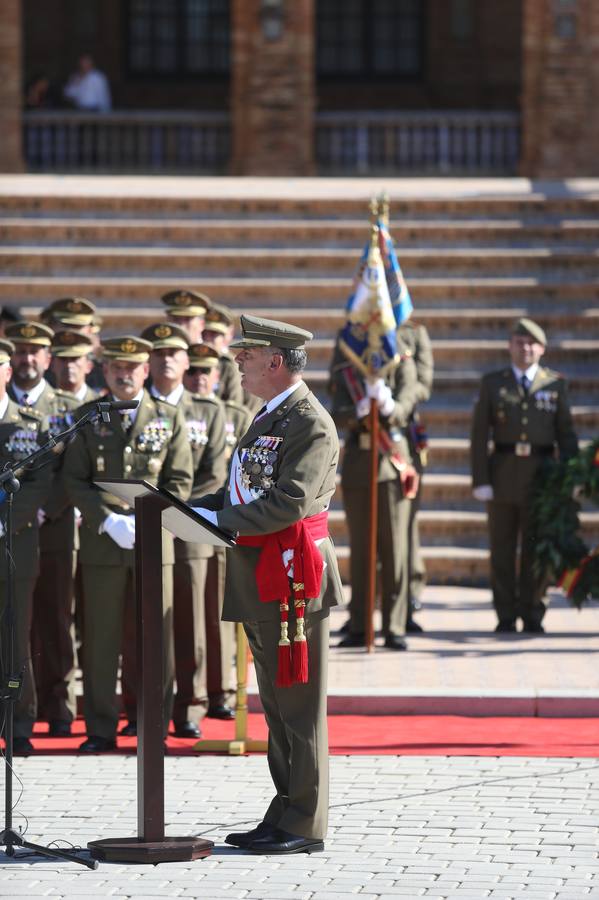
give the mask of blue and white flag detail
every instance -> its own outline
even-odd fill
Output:
[[[353,291],[346,305],[347,321],[340,334],[340,346],[343,352],[366,377],[377,378],[382,377],[400,362],[400,356],[397,349],[396,322],[379,244],[379,227],[373,224],[370,244],[362,258],[354,282]]]
[[[406,321],[414,310],[410,294],[401,269],[389,231],[385,222],[379,218],[378,222],[380,247],[385,271],[386,280],[396,322],[398,327]]]

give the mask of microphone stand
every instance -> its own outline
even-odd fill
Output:
[[[13,773],[14,705],[20,694],[22,675],[14,673],[15,612],[14,608],[15,588],[15,568],[13,556],[13,500],[21,485],[17,476],[25,472],[41,468],[52,461],[51,457],[37,465],[34,464],[51,451],[60,452],[85,425],[96,422],[101,416],[103,421],[110,421],[109,409],[137,408],[137,403],[126,404],[105,401],[96,403],[96,408],[90,410],[69,428],[53,437],[23,460],[6,465],[0,476],[0,489],[6,493],[7,506],[5,544],[6,566],[6,600],[2,633],[3,657],[7,667],[2,672],[0,699],[5,707],[4,725],[5,749],[5,823],[0,835],[0,846],[4,846],[7,857],[15,857],[15,848],[22,847],[43,856],[77,863],[93,870],[97,869],[99,864],[95,859],[85,860],[66,850],[39,845],[25,840],[21,834],[13,829],[12,817],[13,809]]]

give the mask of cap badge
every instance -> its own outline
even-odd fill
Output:
[[[21,336],[27,338],[31,338],[35,336],[36,332],[36,327],[30,324],[22,326],[21,331]]]
[[[126,353],[134,353],[137,348],[136,342],[130,339],[122,341],[120,347],[120,351]]]
[[[172,329],[167,325],[160,325],[156,327],[154,332],[156,337],[160,339],[169,337],[172,333]]]

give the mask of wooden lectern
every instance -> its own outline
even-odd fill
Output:
[[[192,860],[210,855],[214,843],[199,837],[166,837],[164,833],[164,760],[162,535],[163,527],[181,540],[227,547],[235,546],[232,537],[211,524],[173,494],[143,481],[108,479],[95,482],[102,489],[118,497],[135,509],[136,531],[135,552],[136,568],[137,684],[138,688],[137,711],[138,743],[137,765],[138,837],[101,839],[87,843],[93,858],[111,862],[152,863]]]

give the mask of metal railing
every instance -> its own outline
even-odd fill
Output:
[[[520,147],[520,121],[517,112],[479,112],[447,111],[415,112],[351,112],[318,112],[316,122],[316,161],[320,173],[360,175],[398,173],[429,174],[514,174],[517,169]]]
[[[111,113],[85,113],[57,110],[45,112],[26,112],[23,117],[25,159],[29,171],[153,172],[218,173],[226,171],[230,154],[230,138],[229,115],[225,112],[124,111]]]

